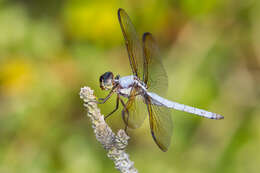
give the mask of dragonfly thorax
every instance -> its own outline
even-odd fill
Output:
[[[146,87],[144,83],[138,79],[139,78],[133,75],[129,75],[131,76],[126,76],[122,77],[115,81],[115,82],[119,84],[118,85],[117,92],[121,95],[125,97],[131,96],[130,95],[131,91],[134,86],[135,90],[139,90],[140,94],[141,93],[146,91]]]
[[[133,86],[135,82],[135,77],[132,75],[128,76],[125,76],[118,79],[118,82],[121,88],[128,88]]]

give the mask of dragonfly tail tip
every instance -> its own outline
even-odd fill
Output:
[[[216,115],[218,116],[215,118],[219,119],[217,120],[224,119],[224,116],[220,115]]]

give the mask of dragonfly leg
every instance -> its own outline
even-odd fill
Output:
[[[104,98],[100,98],[98,99],[103,101],[94,101],[99,104],[103,104],[113,95],[114,91],[115,90],[111,90],[109,94]]]
[[[126,126],[125,127],[125,132],[127,133],[128,124],[129,118],[129,112],[126,106],[122,100],[121,101],[121,102],[124,108],[122,112],[122,117]],[[134,96],[135,98],[136,96],[141,94],[141,92],[137,92],[139,93],[136,93],[136,95],[132,95],[127,99],[129,99]],[[133,89],[139,85],[135,84],[134,85],[132,88],[130,93],[132,93]],[[126,116],[128,117],[125,117]]]
[[[127,135],[128,133],[127,134],[128,121],[129,117],[129,113],[127,109],[125,104],[121,98],[119,98],[121,102],[121,103],[123,106],[124,107],[122,113],[122,117],[125,124],[125,131]],[[127,113],[127,121],[125,118],[125,113]]]
[[[111,112],[107,115],[106,114],[105,119],[109,117],[111,115],[118,110],[119,104],[119,95],[117,95],[116,106],[116,108]]]

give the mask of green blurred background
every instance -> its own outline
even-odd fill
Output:
[[[72,173],[117,172],[102,147],[95,139],[91,125],[78,94],[82,86],[90,86],[98,97],[103,97],[108,93],[99,89],[98,77],[109,69],[120,76],[131,74],[123,38],[117,18],[117,10],[120,6],[127,11],[140,35],[147,31],[152,32],[158,42],[169,79],[168,99],[216,112],[225,116],[225,120],[217,121],[200,118],[183,112],[173,111],[174,129],[172,143],[167,153],[161,152],[152,139],[147,121],[141,128],[130,132],[131,138],[127,151],[140,172],[183,172],[187,173],[222,172],[234,173],[259,172],[260,168],[260,84],[260,2],[251,0],[140,0],[101,0],[97,1],[83,0],[0,0],[0,173],[24,172],[33,173],[53,172]],[[122,126],[121,115],[113,115],[107,122],[116,130]],[[100,106],[103,114],[109,113],[115,106],[115,97],[110,102]]]

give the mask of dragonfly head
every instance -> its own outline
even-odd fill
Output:
[[[101,75],[99,80],[100,84],[100,88],[103,90],[111,90],[113,88],[114,84],[114,76],[112,72],[108,72],[104,73],[103,75]]]

